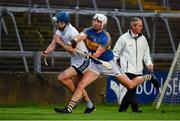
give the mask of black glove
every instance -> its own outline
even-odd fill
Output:
[[[72,38],[71,43],[72,48],[76,48],[77,44],[77,42],[73,39]]]

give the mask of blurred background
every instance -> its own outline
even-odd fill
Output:
[[[156,74],[160,80],[162,85],[164,80],[166,77],[169,70],[177,48],[180,41],[180,0],[101,0],[1,0],[0,3],[0,98],[0,104],[7,104],[31,103],[44,104],[54,104],[65,103],[70,99],[71,93],[60,84],[57,79],[58,73],[70,66],[70,59],[68,54],[59,46],[54,53],[50,55],[47,59],[49,66],[45,66],[40,54],[40,51],[44,50],[50,42],[55,31],[55,29],[51,22],[51,19],[55,13],[61,10],[66,10],[70,12],[72,24],[80,31],[91,25],[92,16],[98,12],[103,13],[108,16],[107,30],[110,34],[112,38],[112,48],[120,35],[121,35],[127,31],[129,27],[129,21],[131,17],[137,16],[142,18],[144,26],[143,33],[147,38],[150,48]],[[102,76],[87,88],[89,94],[94,103],[117,103],[117,96],[110,88],[109,78]],[[139,92],[141,103],[149,103],[153,102],[159,90],[154,90],[152,91],[144,88],[145,85],[141,85]],[[148,96],[153,95],[146,101],[142,100],[144,96]],[[141,94],[148,91],[149,93]]]

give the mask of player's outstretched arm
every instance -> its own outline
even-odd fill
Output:
[[[87,34],[86,34],[83,32],[81,32],[81,33],[73,39],[77,42],[87,39],[85,38],[87,38]]]
[[[47,57],[48,55],[49,54],[55,50],[56,44],[55,40],[53,39],[52,41],[46,49],[46,50],[41,53],[43,56]]]
[[[69,42],[69,46],[70,44],[72,48],[76,48],[78,42],[79,42],[86,39],[87,38],[87,34],[86,34],[83,32],[82,32],[73,39]]]

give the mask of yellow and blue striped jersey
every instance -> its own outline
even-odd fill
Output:
[[[99,33],[98,33],[91,27],[84,29],[83,33],[84,32],[86,35],[87,33],[87,40],[86,38],[85,43],[89,52],[94,53],[95,53],[97,49],[100,45],[104,48],[106,49],[106,51],[102,53],[102,55],[98,58],[105,61],[109,61],[113,59],[114,57],[113,53],[111,49],[111,38],[108,32],[106,31],[105,30]]]

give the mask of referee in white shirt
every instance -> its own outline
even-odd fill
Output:
[[[119,37],[117,41],[113,50],[115,55],[115,57],[116,61],[119,57],[120,61],[120,64],[121,68],[126,74],[130,79],[132,79],[140,75],[142,75],[143,67],[143,61],[149,71],[152,72],[153,70],[153,64],[150,56],[150,52],[149,48],[148,43],[144,35],[141,34],[143,27],[142,20],[139,18],[135,17],[130,20],[130,28],[126,33]],[[142,112],[139,108],[137,99],[136,94],[136,88],[135,88],[131,90],[128,90],[121,103],[119,108],[119,112],[125,112],[127,109],[129,105],[131,105],[132,111],[135,112]]]

